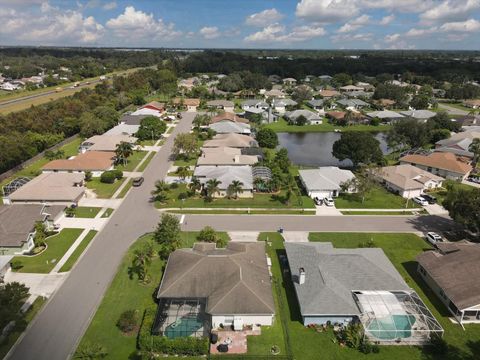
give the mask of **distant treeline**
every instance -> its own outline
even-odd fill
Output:
[[[84,137],[102,133],[116,124],[119,116],[119,111],[132,104],[139,105],[145,102],[144,97],[154,91],[170,94],[176,87],[177,78],[172,70],[164,68],[159,70],[141,70],[124,77],[114,77],[111,85],[103,83],[98,85],[93,89],[84,89],[70,97],[63,98],[38,106],[33,106],[29,109],[0,117],[0,173],[8,170],[68,137],[79,132]]]
[[[346,73],[353,76],[357,74],[374,77],[380,74],[390,74],[394,76],[401,74],[409,74],[416,77],[418,83],[432,85],[436,82],[446,81],[460,84],[470,80],[480,80],[480,54],[473,52],[463,52],[459,53],[449,52],[365,52],[353,58],[342,52],[329,52],[330,56],[313,56],[307,52],[308,56],[300,57],[301,52],[295,52],[295,57],[288,56],[289,52],[285,52],[276,59],[267,59],[263,56],[273,56],[266,51],[256,57],[249,52],[206,51],[192,54],[182,63],[182,68],[185,73],[220,73],[229,74],[246,70],[255,73],[266,75],[278,75],[282,77],[291,77],[302,80],[306,75],[332,75],[340,73]]]

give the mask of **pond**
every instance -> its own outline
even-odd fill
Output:
[[[320,132],[316,133],[278,133],[279,147],[285,147],[288,151],[290,160],[296,165],[305,166],[327,166],[352,167],[351,160],[338,161],[331,153],[334,142],[340,138],[341,134],[333,132]],[[381,150],[386,155],[389,151],[386,141],[386,133],[378,133],[374,136],[380,143]]]

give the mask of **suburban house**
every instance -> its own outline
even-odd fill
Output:
[[[248,124],[237,122],[228,121],[226,120],[227,121],[222,121],[214,123],[210,125],[209,124],[209,128],[213,130],[218,134],[231,133],[244,134],[249,135],[251,132],[251,128],[249,124]]]
[[[265,92],[264,95],[267,98],[271,97],[274,98],[283,98],[286,96],[284,92],[282,90],[278,89],[271,88],[273,89],[270,90]]]
[[[302,243],[286,243],[285,247],[290,271],[304,325],[317,324],[348,324],[355,320],[361,322],[365,330],[365,334],[371,341],[383,344],[393,343],[409,345],[429,343],[431,332],[443,335],[443,329],[416,293],[407,284],[380,248],[334,248],[331,243],[316,242]]]
[[[377,118],[381,120],[383,122],[389,123],[397,121],[405,118],[405,116],[394,111],[388,110],[383,110],[381,111],[377,111],[369,112],[366,114],[370,119]]]
[[[63,215],[64,206],[46,206],[42,204],[17,204],[15,205],[0,205],[0,253],[3,255],[14,255],[27,253],[31,251],[34,247],[35,226],[36,222],[42,222],[48,231],[53,228],[53,224]]]
[[[247,135],[238,134],[232,133],[226,134],[217,134],[210,140],[205,141],[203,145],[204,148],[211,147],[226,147],[241,148],[258,147],[258,144],[255,139]]]
[[[455,117],[451,120],[459,124],[463,129],[467,129],[470,127],[476,127],[480,126],[480,115],[454,115]]]
[[[200,104],[200,99],[194,98],[175,98],[174,97],[173,102],[175,106],[180,106],[183,104],[186,108],[188,113],[189,112],[195,112]]]
[[[332,76],[328,75],[321,75],[317,77],[322,81],[329,82],[332,80]]]
[[[249,198],[253,197],[253,183],[252,166],[197,166],[194,171],[194,176],[199,179],[203,187],[211,179],[217,179],[220,183],[218,187],[219,191],[212,197],[219,198],[227,197],[227,190],[229,185],[234,181],[239,181],[243,184],[242,187],[243,192],[239,193],[237,197],[244,198]]]
[[[465,158],[459,157],[452,153],[446,152],[433,152],[432,154],[426,155],[417,154],[407,155],[399,159],[400,164],[410,164],[424,170],[447,179],[457,180],[461,181],[468,177],[472,169],[472,167]]]
[[[246,110],[252,108],[267,110],[269,108],[269,104],[266,102],[262,100],[256,99],[250,99],[252,100],[247,100],[243,102],[242,102],[241,106],[243,110]]]
[[[68,204],[77,203],[83,196],[85,191],[84,182],[84,174],[80,173],[43,173],[27,182],[13,192],[8,194],[4,194],[4,204],[15,203],[57,203]]]
[[[373,95],[374,94],[373,92],[369,92],[362,90],[358,91],[354,91],[348,92],[343,95],[345,95],[349,98],[361,98],[370,99]]]
[[[51,161],[42,167],[42,173],[84,173],[88,171],[91,172],[93,177],[99,177],[105,171],[113,169],[115,154],[114,152],[100,151],[87,151],[67,160],[68,159],[60,159]]]
[[[138,109],[130,114],[130,115],[135,116],[155,116],[160,118],[162,116],[163,112],[152,108],[140,108]]]
[[[388,189],[393,192],[398,194],[403,197],[408,199],[419,196],[427,190],[434,189],[441,187],[444,180],[443,178],[416,167],[409,164],[405,164],[403,165],[383,167],[380,171],[376,172],[375,175],[384,185]]]
[[[232,101],[226,100],[211,100],[206,103],[206,106],[210,108],[219,109],[224,111],[227,112],[233,113],[234,111],[234,104]]]
[[[453,243],[437,243],[437,250],[426,251],[417,256],[418,267],[417,269],[421,276],[436,295],[442,301],[458,322],[462,325],[468,323],[480,323],[480,278],[475,275],[480,273],[480,244],[477,244],[464,241]]]
[[[440,152],[447,152],[452,153],[459,156],[467,157],[471,159],[475,156],[473,153],[469,151],[469,148],[474,139],[480,138],[480,129],[478,130],[474,130],[462,132],[452,135],[450,138],[441,140],[435,143],[435,151]]]
[[[137,125],[137,126],[141,124],[141,120],[149,115],[139,115],[125,114],[123,115],[122,115],[119,121],[120,124],[133,125]]]
[[[323,120],[323,119],[318,113],[307,110],[301,109],[303,110],[295,110],[290,112],[286,112],[284,116],[287,120],[287,121],[296,122],[296,121],[300,116],[304,116],[307,120],[307,124],[313,125],[317,125],[322,124]]]
[[[79,150],[82,153],[89,151],[100,151],[113,152],[116,150],[118,143],[125,142],[135,144],[138,139],[134,137],[129,135],[121,134],[119,135],[114,135],[110,136],[104,135],[95,135],[87,139],[80,145]]]
[[[230,328],[241,332],[245,326],[271,326],[274,320],[275,310],[267,259],[264,243],[230,242],[226,248],[220,249],[213,243],[195,243],[192,248],[177,249],[170,254],[157,295],[159,302],[157,318],[153,328],[154,333],[171,338],[194,336],[195,337],[207,337],[211,330],[222,328],[226,329]]]
[[[241,117],[233,113],[229,112],[223,112],[211,118],[210,122],[211,124],[219,122],[228,121],[239,123],[243,123],[248,124],[249,122],[248,120]]]
[[[349,170],[340,169],[337,167],[328,166],[324,167],[320,167],[317,169],[311,169],[299,170],[300,179],[308,195],[313,198],[318,197],[318,198],[331,197],[337,197],[341,191],[341,185],[346,182],[355,179],[354,174]]]
[[[273,99],[272,104],[273,110],[279,113],[285,113],[287,107],[291,106],[295,106],[298,104],[297,102],[293,100],[288,98],[283,98],[285,99]]]
[[[297,81],[296,79],[292,78],[285,78],[283,79],[282,80],[283,84],[293,86],[291,85],[296,85]]]
[[[324,89],[326,90],[320,90],[318,94],[319,95],[324,99],[328,99],[336,97],[340,97],[341,95],[341,93],[335,90],[330,90]]]
[[[373,92],[375,90],[375,86],[374,86],[367,82],[357,82],[355,85],[360,88],[364,90],[364,91]],[[356,91],[362,91],[360,90],[353,90]],[[353,91],[348,91],[351,92]]]
[[[403,111],[399,112],[406,117],[412,118],[420,121],[425,122],[429,119],[437,115],[438,114],[429,110],[409,110],[407,111]]]
[[[362,91],[364,90],[364,87],[361,87],[353,85],[347,85],[339,88],[340,91],[345,92]]]
[[[241,149],[238,148],[221,147],[217,148],[202,148],[202,153],[197,161],[197,166],[202,166],[206,165],[211,166],[233,166],[254,165],[259,161],[258,156],[250,155],[243,155]]]
[[[465,100],[463,103],[464,106],[474,109],[479,109],[480,107],[480,99],[467,99],[469,100]]]
[[[105,136],[128,135],[132,136],[137,133],[140,127],[140,124],[129,124],[121,123],[110,129],[103,134]]]
[[[165,110],[165,104],[157,101],[152,101],[146,104],[141,107],[143,109],[150,109],[155,110],[159,112],[164,112]]]
[[[361,109],[369,106],[369,104],[359,99],[341,99],[335,102],[344,108],[349,109]]]
[[[320,99],[314,99],[307,101],[307,103],[313,109],[324,113],[324,100]]]

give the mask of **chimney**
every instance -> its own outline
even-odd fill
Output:
[[[305,270],[302,266],[300,269],[299,267],[299,274],[298,281],[300,285],[304,284],[305,282],[305,276],[306,278]]]

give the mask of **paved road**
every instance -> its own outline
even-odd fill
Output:
[[[454,228],[455,224],[447,217],[433,215],[417,217],[393,216],[330,216],[326,217],[290,215],[185,215],[181,229],[188,231],[199,230],[208,225],[219,231],[277,231],[280,227],[287,231],[311,231],[334,232],[417,232],[436,231],[440,232]]]
[[[150,192],[156,180],[164,177],[168,171],[171,149],[175,135],[180,132],[189,132],[195,113],[187,113],[174,130],[172,135],[168,138],[163,147],[152,160],[144,174],[145,181],[141,187],[132,189],[105,227],[97,236],[85,254],[57,292],[46,305],[27,330],[24,336],[12,352],[10,358],[21,360],[63,360],[71,356],[88,325],[116,271],[120,261],[131,244],[144,233],[152,231],[159,218],[159,214],[149,202]]]
[[[186,113],[162,148],[152,160],[144,174],[145,181],[141,187],[132,189],[118,209],[113,214],[105,228],[101,231],[60,288],[33,322],[10,355],[9,359],[22,360],[64,360],[71,356],[89,324],[125,253],[129,247],[139,236],[153,230],[158,221],[160,212],[149,203],[150,193],[155,181],[165,176],[169,167],[169,157],[176,133],[189,131],[195,113]],[[428,216],[417,218],[375,216],[368,217],[358,216],[336,216],[325,218],[312,216],[224,215],[186,215],[182,226],[186,230],[200,229],[209,224],[219,230],[242,231],[275,231],[280,227],[292,231],[409,231],[439,230],[451,227],[451,222],[442,217]]]
[[[453,115],[468,115],[468,112],[461,109],[455,108],[457,107],[450,106],[443,103],[438,103],[438,107],[441,109],[445,110],[448,114]]]
[[[45,97],[49,97],[49,95],[57,93],[56,92],[54,88],[53,90],[39,93],[25,96],[23,97],[7,100],[0,102],[0,109],[11,105],[14,104],[26,102],[32,99]],[[95,84],[101,82],[102,80],[97,79],[89,82],[89,84],[85,83],[81,83],[78,87],[75,88],[76,90],[91,86],[93,84]],[[65,87],[59,86],[64,90],[70,89],[72,85]]]

